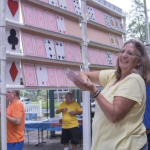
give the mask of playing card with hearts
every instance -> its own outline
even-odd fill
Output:
[[[66,0],[67,4],[68,11],[69,11],[73,13],[75,13],[73,2],[73,0]]]
[[[56,88],[57,84],[55,71],[55,69],[56,68],[47,66],[47,72],[48,78],[49,86],[55,86]]]
[[[24,63],[23,65],[23,69],[24,73],[25,81],[26,86],[37,86],[37,81],[36,77],[35,68],[34,64],[32,64]]]
[[[58,30],[58,32],[62,34],[66,34],[66,30],[64,17],[57,15],[56,14],[56,19]]]
[[[73,49],[73,45],[69,43],[65,42],[64,45],[66,58],[67,61],[71,61],[74,62],[74,56]]]
[[[23,50],[24,54],[27,55],[31,56],[35,56],[35,50],[34,46],[33,42],[34,44],[33,40],[33,36],[29,34],[23,33],[21,33],[22,40]]]
[[[47,69],[46,66],[40,65],[35,65],[36,74],[37,76],[38,86],[49,86],[48,77],[47,73]]]
[[[74,58],[75,62],[80,62],[81,64],[82,60],[81,51],[80,50],[80,46],[78,45],[73,44],[73,46]]]
[[[77,0],[73,0],[74,10],[75,8],[75,13],[79,15],[82,15],[79,1]]]
[[[114,35],[110,34],[109,35],[110,40],[110,44],[112,47],[116,47],[116,45]]]
[[[92,48],[88,48],[88,52],[89,58],[91,64],[97,64],[97,62],[95,56],[96,51]]]
[[[55,67],[55,69],[57,80],[57,86],[59,87],[66,86],[66,81],[65,76],[64,69],[60,67]]]
[[[35,45],[36,54],[38,57],[42,57],[46,58],[46,54],[45,50],[44,39],[43,37],[35,36],[34,35]]]
[[[51,31],[57,32],[57,28],[56,19],[54,14],[50,12],[47,12],[45,13],[46,15],[47,29]]]
[[[45,11],[41,9],[35,7],[35,12],[36,22],[36,26],[43,29],[47,29],[45,18]]]
[[[59,7],[65,10],[68,10],[66,0],[58,0],[59,2]]]
[[[94,8],[90,6],[87,5],[88,14],[89,18],[89,20],[94,21],[95,21],[95,19]]]
[[[66,61],[64,60],[66,60],[65,56],[64,43],[60,41],[55,41],[55,46],[57,55],[57,59],[60,60]]]
[[[45,47],[47,56],[47,58],[52,59],[56,59],[56,54],[55,50],[54,41],[51,39],[44,39],[45,43]]]
[[[24,17],[25,24],[33,26],[36,26],[35,22],[35,18],[34,7],[31,6],[26,4],[21,4],[23,5],[23,9]]]
[[[49,0],[49,4],[51,5],[58,6],[58,1],[56,0]]]
[[[94,8],[95,19],[97,23],[104,25],[105,25],[104,13],[103,12],[99,10]]]

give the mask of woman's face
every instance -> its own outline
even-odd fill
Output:
[[[130,73],[131,69],[135,68],[139,66],[140,66],[141,62],[139,58],[138,51],[132,43],[129,43],[125,45],[120,52],[119,57],[119,65],[121,69],[121,71],[126,73]]]

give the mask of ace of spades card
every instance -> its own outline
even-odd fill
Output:
[[[87,8],[89,16],[89,20],[94,21],[95,21],[95,19],[94,8],[90,6],[87,6]]]
[[[110,52],[106,52],[107,60],[109,66],[112,66],[113,64],[111,54]]]
[[[49,85],[48,80],[47,71],[46,66],[40,65],[35,65],[35,68],[37,77],[38,85],[41,86],[48,86]]]
[[[48,58],[52,59],[56,59],[56,55],[55,51],[54,42],[52,39],[46,39],[44,40],[45,42],[45,46],[47,57]]]
[[[111,28],[110,17],[108,14],[104,14],[105,22],[105,26],[106,26],[110,28]]]
[[[49,4],[56,6],[58,6],[58,4],[57,0],[49,0]]]
[[[66,30],[64,17],[57,15],[56,14],[56,19],[58,30],[58,32],[62,34],[66,34]]]
[[[66,60],[65,56],[64,43],[60,41],[55,41],[55,46],[57,55],[57,59],[60,60],[66,61],[64,60]]]
[[[75,9],[75,13],[79,15],[81,15],[81,10],[80,5],[78,0],[73,0],[73,4]]]
[[[68,9],[67,6],[66,0],[58,0],[59,2],[59,7],[66,10]]]

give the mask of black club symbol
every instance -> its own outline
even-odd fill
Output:
[[[19,44],[18,43],[18,38],[16,36],[16,31],[13,29],[11,29],[10,32],[10,36],[8,37],[8,41],[11,45],[12,43],[12,49],[15,50],[16,50],[15,45]]]

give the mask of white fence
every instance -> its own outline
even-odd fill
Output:
[[[24,102],[25,109],[25,113],[37,113],[37,116],[42,117],[42,103],[43,102],[39,101],[39,104],[25,104]]]

